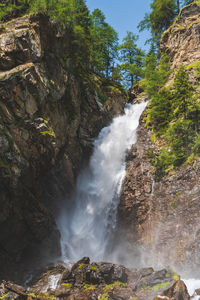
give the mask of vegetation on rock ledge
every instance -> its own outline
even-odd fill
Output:
[[[200,152],[200,131],[200,120],[199,116],[200,112],[199,94],[196,87],[189,81],[189,76],[183,65],[175,76],[174,83],[169,87],[164,87],[167,76],[168,70],[165,65],[162,60],[157,70],[152,70],[151,77],[154,73],[153,81],[146,81],[145,89],[151,98],[151,102],[147,111],[146,125],[151,128],[155,137],[162,141],[157,153],[150,149],[148,152],[148,157],[155,167],[157,180],[174,168],[181,166],[182,164],[195,158]],[[160,78],[163,85],[164,86],[159,89],[159,79],[158,75],[164,66],[166,70]]]

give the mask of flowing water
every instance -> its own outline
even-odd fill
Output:
[[[72,209],[67,209],[63,212],[59,221],[59,225],[61,233],[61,241],[63,260],[76,261],[84,256],[88,256],[93,260],[98,261],[106,258],[107,248],[111,236],[116,224],[117,207],[119,202],[119,197],[122,184],[125,174],[125,160],[127,152],[136,141],[136,132],[141,114],[146,107],[146,103],[131,105],[130,103],[126,106],[124,115],[114,118],[111,125],[102,129],[98,137],[94,143],[94,151],[88,166],[79,176],[77,181],[76,190],[71,200],[74,204]]]
[[[198,279],[182,279],[186,285],[188,290],[188,293],[191,294],[189,295],[194,297],[191,299],[196,300],[200,300],[200,296],[198,295],[196,295],[195,291],[196,289],[200,289],[200,280]]]

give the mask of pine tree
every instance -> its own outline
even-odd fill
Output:
[[[179,1],[173,0],[153,0],[150,7],[151,7],[151,12],[148,14],[146,14],[144,19],[139,23],[138,27],[140,31],[141,31],[145,29],[150,30],[152,35],[152,39],[157,42],[157,47],[159,47],[159,43],[162,32],[166,30],[171,24],[177,14],[178,14],[179,10]]]
[[[158,56],[156,52],[151,50],[150,51],[145,58],[144,73],[144,78],[141,83],[141,84],[143,88],[149,97],[150,98],[151,98],[156,95],[166,82],[171,72],[170,68],[170,64],[168,56],[163,56],[158,63]]]
[[[127,32],[127,36],[123,39],[122,43],[118,48],[120,52],[119,59],[121,63],[121,70],[123,71],[124,75],[126,81],[130,82],[131,86],[133,86],[133,84],[138,82],[141,78],[143,73],[143,68],[142,70],[143,65],[144,53],[142,50],[137,47],[136,41],[138,40],[138,36],[135,35],[131,32]]]
[[[195,89],[194,88],[192,84],[190,83],[188,74],[185,70],[183,66],[181,66],[178,72],[175,77],[174,86],[174,102],[173,106],[176,117],[182,116],[186,119],[188,115],[189,111],[189,107],[194,103],[193,98]]]
[[[105,17],[103,13],[98,9],[93,11],[91,18],[91,27],[92,49],[92,66],[94,71],[98,73],[105,74],[106,78],[110,77],[112,73],[112,69],[114,68],[114,62],[117,56],[118,36],[115,30],[105,21]]]

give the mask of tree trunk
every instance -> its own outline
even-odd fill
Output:
[[[131,74],[131,88],[133,85],[134,81],[133,74]]]
[[[178,15],[180,11],[180,2],[181,1],[177,0],[177,11]]]

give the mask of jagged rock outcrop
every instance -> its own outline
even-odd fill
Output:
[[[108,94],[108,100],[104,106],[97,92],[89,86],[84,86],[82,81],[70,72],[69,39],[67,32],[60,28],[56,22],[43,15],[25,16],[0,25],[0,178],[0,208],[0,263],[1,267],[0,278],[15,278],[20,282],[21,268],[26,276],[30,265],[58,257],[60,253],[59,241],[60,237],[54,217],[61,205],[61,201],[65,198],[72,188],[77,174],[91,152],[93,139],[104,125],[108,123],[113,115],[121,112],[125,97],[118,92]]]
[[[121,265],[101,262],[99,263],[90,263],[90,259],[88,257],[84,257],[69,269],[62,265],[51,265],[47,267],[45,271],[35,278],[29,283],[29,287],[22,287],[12,283],[13,282],[2,282],[0,286],[0,297],[16,299],[27,299],[31,300],[36,299],[56,299],[92,300],[109,300],[114,300],[118,299],[125,300],[135,299],[142,300],[151,300],[160,293],[166,293],[176,297],[172,298],[167,298],[176,300],[181,299],[185,300],[190,299],[185,297],[187,295],[187,289],[183,282],[177,281],[180,277],[172,271],[164,269],[159,271],[155,271],[151,268],[138,269],[128,269]],[[178,298],[177,295],[182,296],[182,298]],[[168,288],[168,291],[164,291]]]
[[[172,69],[176,69],[182,65],[189,65],[193,63],[196,63],[200,61],[199,43],[200,27],[200,6],[197,0],[196,3],[189,5],[182,9],[180,15],[176,19],[169,29],[164,32],[161,39],[160,50],[165,53],[168,54],[171,59],[172,63]]]
[[[154,169],[149,160],[149,150],[157,151],[161,145],[162,141],[154,143],[151,139],[151,132],[145,126],[145,113],[144,113],[139,125],[137,143],[133,147],[127,159],[127,174],[123,185],[120,204],[118,211],[118,227],[121,234],[128,243],[127,250],[129,254],[134,256],[133,252],[137,254],[137,261],[145,262],[149,265],[155,265],[160,266],[173,265],[183,273],[189,274],[191,276],[197,276],[200,264],[199,245],[200,232],[199,224],[200,194],[200,159],[196,159],[178,169],[171,170],[168,175],[158,181],[154,178]],[[161,46],[163,51],[167,52],[170,56],[172,61],[172,68],[175,69],[183,63],[191,68],[191,80],[198,80],[197,75],[194,70],[200,59],[199,55],[200,39],[200,7],[196,4],[192,4],[183,9],[180,15],[173,25],[164,33]],[[139,97],[133,101],[140,101],[140,95]],[[120,233],[117,238],[119,240]]]

